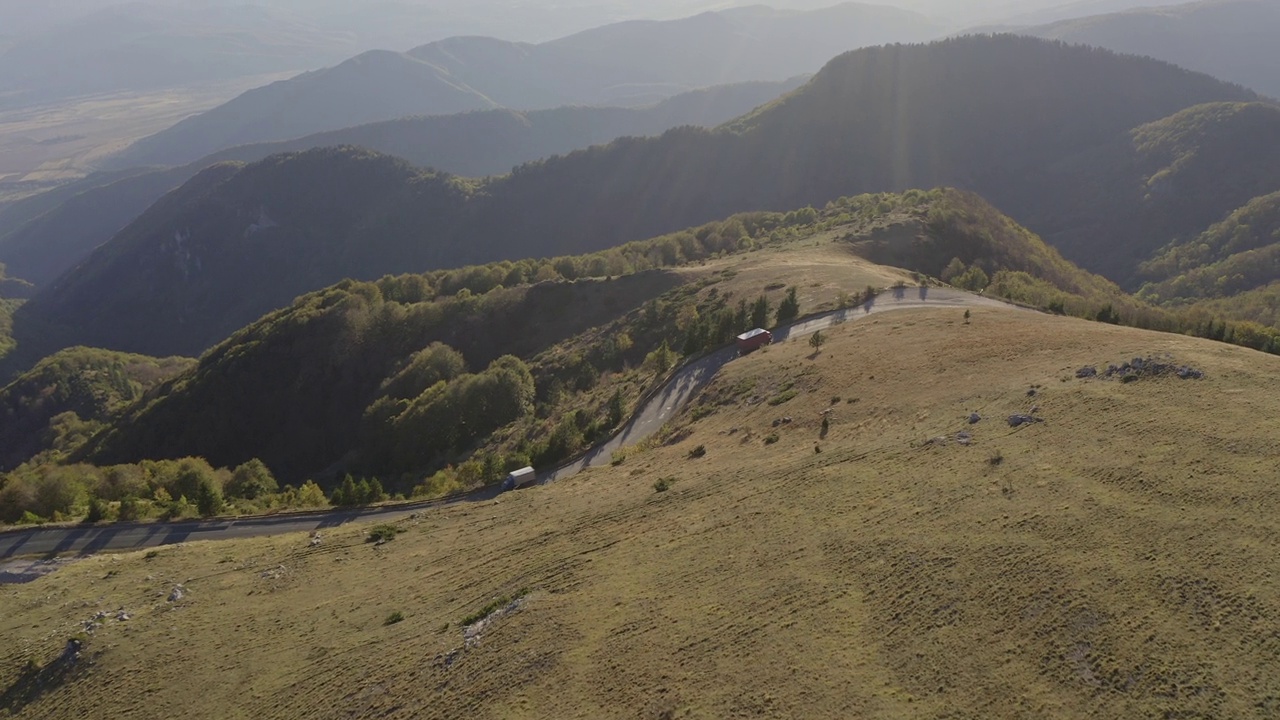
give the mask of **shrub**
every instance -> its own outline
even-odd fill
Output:
[[[694,409],[691,414],[691,419],[695,422],[714,414],[717,408],[713,405],[702,405],[695,408]]]
[[[688,457],[691,459],[703,458],[707,452],[705,445],[701,444],[689,451]]]
[[[1004,456],[1000,450],[994,450],[988,458],[988,463],[992,466],[1000,465],[1004,460]]]
[[[778,406],[794,398],[799,393],[794,389],[788,389],[779,394],[768,401],[768,405],[773,406]]]
[[[255,458],[233,469],[231,480],[227,487],[227,495],[232,497],[253,500],[263,496],[278,492],[279,488],[276,480],[264,463]]]
[[[809,345],[814,348],[815,352],[820,352],[821,346],[826,342],[826,338],[820,331],[816,331],[810,336]]]
[[[367,542],[373,542],[384,543],[393,540],[403,529],[395,525],[389,524],[381,524],[371,528],[368,532]]]
[[[24,511],[17,523],[19,525],[38,525],[46,522],[45,518],[39,516],[30,511]]]
[[[95,523],[100,522],[106,518],[106,505],[103,501],[96,497],[91,497],[88,504],[87,513],[85,519],[85,523]]]
[[[398,623],[404,621],[404,616],[402,612],[398,611],[394,611],[388,615],[384,621],[384,626]]]
[[[499,610],[509,605],[513,602],[528,595],[530,591],[528,588],[522,588],[512,596],[503,596],[495,599],[490,602],[480,610],[464,618],[460,621],[459,625],[464,628],[483,620]]]
[[[766,445],[770,445],[774,444],[778,442],[780,438],[777,433],[772,433],[766,437],[765,436],[764,443]]]
[[[656,493],[662,493],[667,491],[676,483],[675,478],[661,478],[656,481],[653,486]]]
[[[144,516],[144,509],[140,502],[136,497],[130,496],[125,496],[120,502],[117,514],[118,520],[127,522],[139,520]]]

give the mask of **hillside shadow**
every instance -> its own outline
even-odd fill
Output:
[[[0,695],[0,711],[5,711],[11,715],[17,715],[24,708],[46,694],[62,686],[72,679],[79,664],[82,645],[79,640],[70,640],[59,657],[43,667],[31,661],[22,672]]]

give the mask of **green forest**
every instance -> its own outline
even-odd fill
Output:
[[[1230,341],[1272,351],[1280,349],[1275,330],[1204,313],[1161,308],[1124,293],[1116,284],[1073,266],[1045,242],[971,193],[943,189],[857,196],[785,213],[750,213],[590,255],[503,262],[363,282],[348,280],[306,296],[238,331],[196,360],[150,358],[82,348],[56,353],[0,392],[6,430],[14,428],[0,499],[0,517],[9,522],[84,516],[169,518],[436,496],[498,481],[508,470],[530,464],[544,469],[585,450],[626,422],[640,398],[684,359],[723,346],[747,328],[783,324],[821,308],[800,307],[795,288],[761,288],[758,294],[737,298],[717,287],[727,275],[683,275],[672,271],[714,258],[777,251],[828,232],[859,256],[913,270],[922,281],[946,282],[1052,312]],[[862,303],[882,289],[868,288],[843,294],[837,305]],[[887,241],[885,227],[912,228],[907,240]]]
[[[82,344],[156,355],[198,355],[265,313],[348,276],[361,279],[518,257],[579,255],[751,210],[785,211],[860,193],[950,185],[977,193],[1055,246],[1064,257],[1133,291],[1139,266],[1172,241],[1198,233],[1260,195],[1280,190],[1273,138],[1280,125],[1280,113],[1245,89],[1153,60],[1014,36],[972,36],[929,44],[866,48],[837,57],[802,88],[719,129],[677,128],[655,138],[631,138],[522,165],[508,175],[474,181],[416,169],[399,160],[351,148],[282,154],[249,165],[216,165],[164,198],[77,268],[40,292],[14,315],[14,337],[19,346],[10,373],[63,346]],[[1230,166],[1232,183],[1219,181]]]

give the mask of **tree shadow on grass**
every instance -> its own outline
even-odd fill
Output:
[[[74,639],[69,641],[59,657],[42,666],[30,660],[27,666],[0,695],[0,710],[12,715],[18,714],[23,708],[39,699],[43,695],[59,688],[75,677],[79,668],[83,665],[81,657],[82,643]]]

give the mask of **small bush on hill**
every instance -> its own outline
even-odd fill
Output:
[[[368,531],[367,542],[384,543],[393,540],[399,533],[403,532],[403,528],[390,524],[381,524],[372,528]]]

